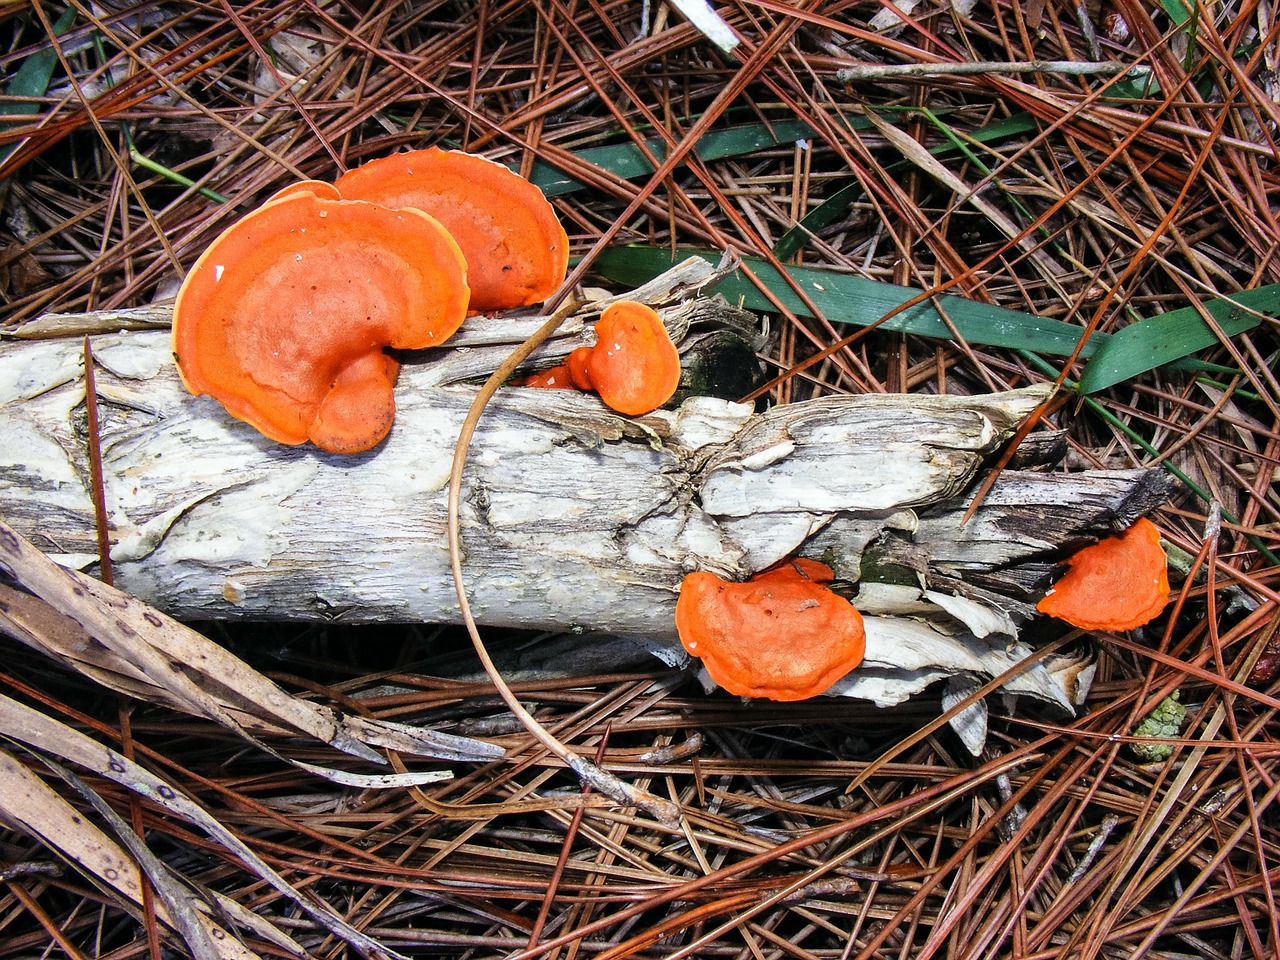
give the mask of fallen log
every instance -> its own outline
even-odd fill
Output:
[[[587,394],[515,388],[501,390],[481,419],[463,479],[462,544],[472,609],[479,624],[631,638],[675,663],[684,657],[673,635],[673,608],[682,576],[700,568],[739,578],[797,553],[826,558],[857,591],[867,617],[867,662],[841,686],[843,693],[894,703],[940,678],[999,675],[1031,651],[1018,638],[1031,595],[1065,551],[1126,524],[1163,498],[1163,488],[1145,471],[1068,474],[1018,471],[1004,475],[968,527],[958,522],[975,478],[1017,425],[1048,394],[1039,386],[987,396],[831,396],[756,412],[753,407],[702,395],[640,418],[619,417]],[[180,620],[227,618],[451,623],[459,620],[445,537],[445,490],[455,439],[481,378],[539,321],[475,319],[456,342],[404,367],[397,389],[398,415],[389,440],[371,452],[346,457],[270,442],[206,397],[190,397],[176,376],[166,332],[137,330],[93,337],[105,491],[115,583]],[[64,565],[91,570],[97,558],[85,431],[83,357],[79,340],[47,339],[3,344],[0,354],[0,516]],[[696,272],[639,293],[654,302],[677,337],[691,342],[708,328],[743,328],[741,312],[696,295]],[[1078,651],[1031,668],[1008,686],[1069,708],[1081,698],[1090,655]],[[530,362],[546,366],[587,341],[596,304],[570,322]]]

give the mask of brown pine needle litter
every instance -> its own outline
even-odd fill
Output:
[[[845,392],[972,393],[1053,381],[1065,384],[1035,430],[1066,429],[1069,468],[1163,465],[1177,482],[1155,521],[1181,560],[1171,611],[1145,632],[1097,635],[1098,671],[1088,701],[1073,719],[993,697],[985,753],[973,759],[945,725],[936,693],[888,710],[840,698],[743,704],[649,660],[573,678],[507,677],[512,696],[559,744],[680,812],[670,823],[586,789],[508,711],[455,625],[197,624],[261,673],[184,672],[176,687],[151,682],[203,641],[184,627],[69,579],[57,604],[18,573],[0,581],[0,810],[0,959],[39,957],[840,958],[1273,958],[1280,954],[1280,638],[1276,291],[1280,278],[1280,46],[1272,4],[918,2],[729,0],[715,7],[738,43],[717,45],[681,11],[691,3],[556,0],[17,3],[0,8],[0,316],[10,333],[46,314],[136,307],[171,298],[185,270],[220,231],[275,190],[303,177],[325,179],[394,150],[437,144],[482,152],[521,171],[553,198],[587,284],[639,283],[627,246],[729,252],[742,259],[749,306],[774,314],[765,359],[774,403]],[[934,339],[835,312],[799,269],[900,284],[938,307],[950,332]],[[943,303],[947,294],[1073,325],[1075,338],[1055,353],[1034,340],[1002,342]],[[485,631],[500,670],[540,636]],[[1142,322],[1189,305],[1185,342]],[[1204,305],[1245,290],[1264,292],[1229,315]],[[57,579],[4,532],[5,555]],[[400,725],[456,736],[432,747]]]

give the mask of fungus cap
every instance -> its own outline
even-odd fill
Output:
[[[831,569],[810,560],[804,567],[786,565],[763,572],[744,583],[732,583],[705,571],[685,576],[676,607],[676,625],[682,644],[691,655],[699,657],[712,679],[733,694],[784,701],[802,700],[822,693],[861,662],[866,647],[862,617],[849,601],[830,590],[820,578],[830,579]]]
[[[456,239],[467,260],[473,312],[489,312],[529,305],[547,299],[566,278],[569,242],[553,208],[539,188],[502,165],[477,155],[432,147],[375,159],[339,177],[334,185],[343,198],[368,201],[394,208],[413,207],[436,217]]]
[[[1068,622],[1080,629],[1118,631],[1133,629],[1150,621],[1164,609],[1170,593],[1167,571],[1167,558],[1161,545],[1159,531],[1148,519],[1141,518],[1119,535],[1104,539],[1079,551],[1068,560],[1069,569],[1037,604],[1038,611]]]
[[[794,557],[782,561],[768,568],[756,575],[755,579],[765,576],[793,576],[816,584],[825,585],[834,581],[835,577],[833,569],[828,565],[822,562],[802,557]]]
[[[555,389],[575,389],[575,385],[571,377],[567,365],[561,364],[531,374],[516,382],[515,385],[529,387]]]
[[[593,347],[583,346],[574,349],[567,357],[565,364],[568,369],[572,383],[578,390],[591,391],[593,387],[588,369],[588,363],[593,351]]]
[[[297,444],[310,440],[331,452],[350,453],[368,449],[385,438],[394,415],[393,387],[399,365],[383,353],[385,347],[416,349],[443,343],[465,319],[468,296],[465,262],[456,244],[435,219],[415,210],[393,210],[367,203],[324,199],[311,189],[290,189],[234,224],[213,242],[188,273],[176,301],[172,332],[174,353],[182,379],[191,393],[213,395],[234,415],[280,443]]]
[[[580,379],[574,363],[580,363],[585,377],[607,406],[629,416],[637,416],[649,413],[666,403],[674,394],[679,384],[681,368],[679,354],[659,316],[647,305],[630,301],[618,301],[606,307],[595,327],[597,344],[576,361],[572,353],[567,362],[576,382]]]
[[[313,180],[301,180],[285,186],[264,200],[263,205],[301,194],[309,194],[323,200],[337,200],[342,199],[335,186],[325,181]]]

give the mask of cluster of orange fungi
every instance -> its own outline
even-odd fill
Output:
[[[543,301],[560,286],[567,272],[569,242],[542,191],[501,165],[463,152],[430,148],[377,159],[328,183],[308,180],[284,188],[217,238],[197,261],[182,284],[173,315],[173,346],[181,377],[191,393],[213,395],[232,414],[282,444],[312,443],[334,453],[370,450],[388,434],[396,411],[393,390],[400,366],[385,349],[419,349],[442,344],[470,314],[513,309]],[[833,571],[817,561],[797,559],[772,568],[738,584],[706,572],[685,577],[676,607],[676,625],[685,650],[700,659],[714,681],[735,695],[795,701],[820,694],[861,662],[866,643],[862,619],[851,603],[829,589]],[[1163,611],[1169,595],[1165,556],[1155,526],[1142,518],[1122,534],[1082,549],[1068,561],[1069,569],[1038,604],[1039,611],[1087,630],[1129,630],[1146,623]],[[526,378],[525,385],[593,390],[612,408],[631,417],[646,414],[669,401],[679,383],[680,359],[659,317],[646,305],[626,301],[609,304],[596,326],[596,345],[575,349],[564,364]]]
[[[400,367],[385,348],[413,350],[440,345],[456,331],[468,314],[513,309],[543,301],[563,283],[568,263],[568,239],[553,209],[539,189],[498,163],[462,152],[431,148],[380,158],[342,176],[333,184],[309,180],[286,187],[220,235],[196,262],[183,283],[174,309],[173,346],[182,380],[192,393],[213,395],[232,414],[278,442],[297,445],[309,440],[326,451],[347,454],[368,450],[388,435],[395,412],[393,388]]]
[[[523,381],[524,386],[595,391],[607,406],[629,416],[640,416],[651,412],[666,403],[677,390],[681,370],[678,352],[657,313],[645,304],[620,300],[606,307],[595,327],[597,342],[594,346],[576,348],[562,364],[534,374]]]
[[[828,587],[834,572],[824,564],[803,558],[785,562],[738,584],[701,571],[684,577],[676,607],[676,625],[683,647],[701,662],[712,680],[734,695],[787,701],[820,695],[861,662],[866,646],[862,619],[855,607]],[[1067,562],[1068,569],[1039,603],[1036,609],[1084,630],[1124,631],[1144,625],[1162,612],[1170,596],[1166,558],[1156,526],[1141,518],[1120,535],[1104,539],[1075,553]]]

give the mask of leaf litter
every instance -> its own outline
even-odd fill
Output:
[[[326,176],[402,147],[442,143],[483,151],[526,172],[555,171],[557,206],[583,265],[687,245],[759,259],[742,294],[775,318],[764,358],[778,378],[772,403],[845,392],[965,393],[1061,379],[1089,396],[1048,411],[1044,426],[1066,431],[1071,467],[1164,464],[1180,485],[1156,522],[1189,562],[1173,614],[1140,640],[1099,635],[1099,672],[1085,707],[1071,720],[989,700],[987,748],[975,762],[938,722],[939,704],[914,701],[891,710],[824,700],[782,705],[707,697],[641,661],[605,675],[512,682],[511,693],[563,744],[681,808],[672,825],[587,797],[543,746],[510,725],[492,685],[462,670],[470,655],[454,628],[208,625],[220,655],[186,628],[24,553],[4,595],[6,634],[42,647],[13,643],[3,671],[11,742],[27,722],[52,724],[36,745],[6,751],[6,817],[28,828],[3,835],[5,864],[47,859],[36,834],[79,864],[73,843],[135,865],[145,859],[117,830],[141,828],[165,873],[193,886],[176,892],[150,862],[130,894],[81,870],[9,876],[0,926],[0,958],[59,948],[84,955],[159,955],[168,901],[201,889],[203,930],[235,928],[249,954],[426,951],[473,956],[930,956],[1275,955],[1280,938],[1275,807],[1276,459],[1280,451],[1275,357],[1277,93],[1270,8],[1230,4],[1208,19],[1184,7],[975,4],[965,13],[902,8],[890,21],[879,4],[725,3],[716,10],[740,41],[725,54],[673,8],[626,3],[191,4],[9,5],[3,14],[0,275],[6,330],[56,312],[110,311],[163,300],[213,235],[264,196],[300,176]],[[848,319],[795,281],[870,282],[932,294],[936,332],[873,328],[841,346]],[[1188,714],[1146,764],[1129,747],[1175,693]],[[968,336],[962,304],[1011,314],[1007,341]],[[1094,72],[1002,71],[1000,63],[1103,63],[1125,68]],[[1048,320],[1072,328],[1064,351],[1036,351],[1031,334]],[[537,637],[491,637],[500,665]],[[54,769],[58,757],[106,807],[94,806]],[[125,784],[108,776],[115,757],[130,758]]]

